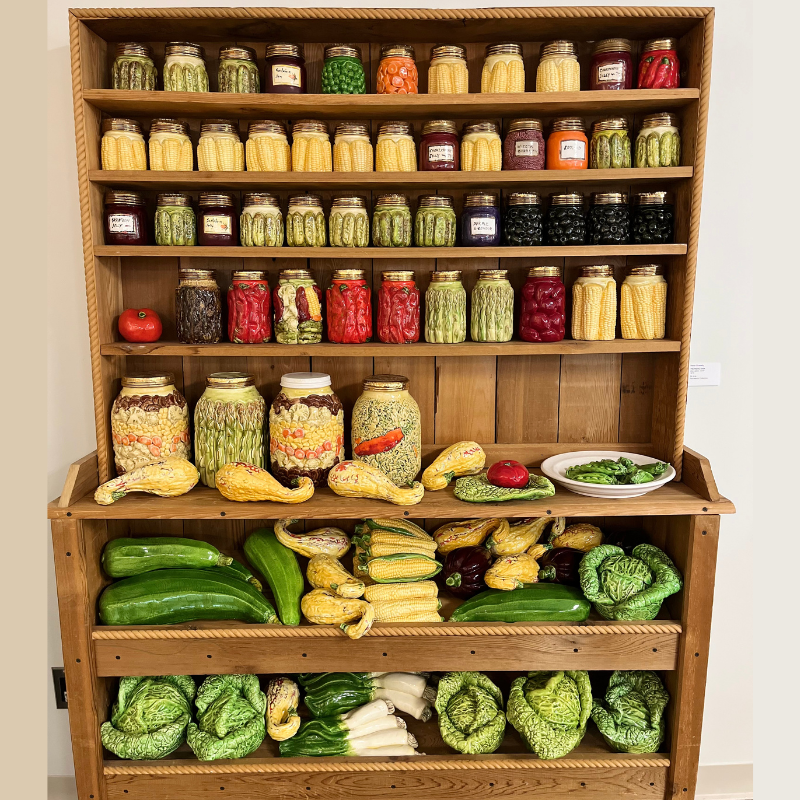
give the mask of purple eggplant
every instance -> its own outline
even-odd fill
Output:
[[[636,529],[629,529],[629,530],[604,533],[604,544],[612,544],[622,548],[626,555],[630,555],[634,547],[643,543],[650,543],[647,534],[640,530]]]
[[[540,568],[538,578],[540,582],[549,582],[573,586],[579,586],[579,574],[578,570],[580,562],[585,554],[584,552],[570,548],[555,548],[546,552],[538,559]]]
[[[484,546],[470,546],[456,549],[447,554],[442,571],[446,586],[455,597],[466,599],[486,589],[483,576],[491,565],[492,559],[491,552]]]

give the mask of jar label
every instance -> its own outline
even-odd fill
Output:
[[[565,140],[560,143],[559,156],[560,160],[586,160],[586,142],[579,140]]]
[[[520,140],[515,142],[515,156],[520,157],[534,157],[539,155],[539,142],[535,140]]]
[[[272,81],[272,85],[287,85],[296,87],[300,87],[301,83],[301,71],[300,67],[288,65],[273,65],[271,69]]]
[[[472,218],[470,221],[470,231],[471,235],[490,235],[492,236],[496,234],[496,221],[492,218]]]
[[[450,162],[454,161],[454,146],[450,144],[443,144],[441,145],[431,145],[428,149],[428,161],[433,162]]]
[[[135,221],[133,215],[123,214],[110,215],[108,222],[110,233],[135,233]]]
[[[599,83],[610,82],[622,82],[624,79],[624,64],[620,63],[613,63],[599,66],[597,77]]]
[[[203,232],[207,234],[222,234],[226,235],[231,233],[231,217],[227,215],[206,215],[203,221]]]

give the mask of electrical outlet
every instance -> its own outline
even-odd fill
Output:
[[[68,709],[66,681],[64,667],[53,667],[52,672],[56,704],[56,709]]]

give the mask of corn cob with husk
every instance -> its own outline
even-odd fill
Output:
[[[372,602],[378,622],[441,622],[444,618],[438,613],[442,603],[436,597],[413,597],[390,600],[377,600]]]
[[[367,575],[378,583],[403,583],[430,579],[440,572],[442,565],[431,557],[413,553],[398,553],[386,556],[370,557],[365,553],[356,571],[356,576]]]
[[[620,318],[622,337],[628,339],[651,340],[664,338],[665,333],[667,284],[662,275],[648,276],[627,276],[621,287],[620,308]]]

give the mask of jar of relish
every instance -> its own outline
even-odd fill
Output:
[[[595,43],[590,68],[590,90],[616,90],[631,89],[633,84],[633,67],[631,55],[632,46],[630,40],[619,38],[603,39]]]
[[[367,284],[364,270],[354,269],[334,270],[331,286],[326,291],[327,323],[328,340],[334,343],[349,343],[358,344],[370,341],[372,337],[372,320],[371,289]]]
[[[565,288],[561,278],[561,268],[556,266],[537,266],[531,268],[522,291],[522,301],[519,334],[522,341],[535,342],[555,342],[563,340],[565,335]]]
[[[496,246],[500,244],[501,238],[501,223],[497,195],[485,193],[473,193],[467,195],[464,202],[464,207],[461,217],[461,244],[466,247],[485,246]]]
[[[458,134],[455,122],[448,120],[431,120],[423,124],[420,146],[419,169],[423,171],[458,171],[460,167]]]
[[[234,246],[238,244],[238,222],[234,207],[233,195],[225,193],[202,192],[199,197],[198,242],[201,246]]]
[[[232,282],[227,293],[228,325],[228,339],[235,343],[267,343],[271,337],[271,312],[270,291],[265,271],[234,271],[232,277]]]
[[[305,61],[302,46],[294,44],[280,43],[270,43],[266,47],[265,93],[292,94],[305,94],[307,83]]]
[[[420,293],[414,281],[414,271],[383,271],[381,287],[378,292],[377,334],[380,341],[384,343],[400,344],[418,342],[420,332]]]
[[[108,189],[104,199],[104,240],[107,245],[146,245],[148,240],[144,198],[139,194],[125,190]]]

